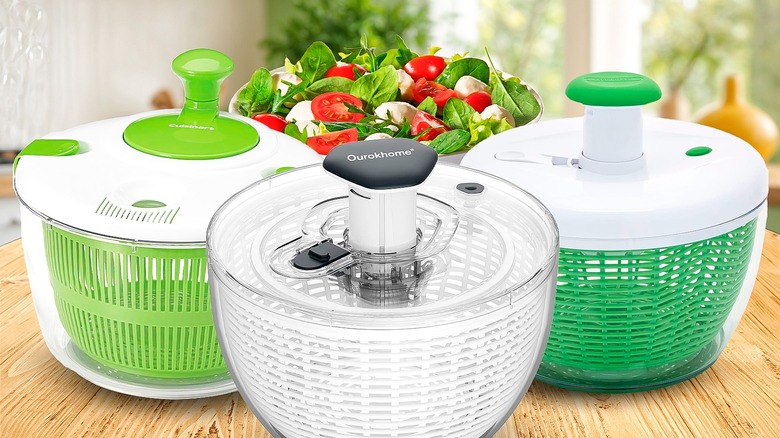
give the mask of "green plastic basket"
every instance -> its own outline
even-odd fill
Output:
[[[211,377],[228,372],[218,344],[212,316],[207,277],[207,261],[205,247],[154,247],[99,240],[44,224],[45,251],[57,309],[63,326],[70,338],[84,353],[109,368],[145,377],[186,379]]]
[[[713,342],[727,318],[740,292],[750,259],[756,228],[756,219],[741,227],[713,238],[673,247],[630,251],[587,251],[561,248],[558,283],[552,329],[539,374],[541,380],[558,385],[584,389],[630,388],[635,382],[625,381],[632,376],[650,382],[649,386],[664,386],[680,380],[676,372],[691,373],[683,366]],[[692,371],[703,371],[716,357],[711,357],[704,368]]]

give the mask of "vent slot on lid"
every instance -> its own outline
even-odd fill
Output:
[[[96,209],[94,213],[105,216],[132,221],[163,224],[172,224],[181,207],[168,206],[159,208],[141,208],[120,206],[106,197],[105,196]]]

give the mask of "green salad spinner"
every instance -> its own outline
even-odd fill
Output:
[[[209,292],[205,239],[208,221],[223,202],[240,189],[284,167],[295,167],[320,162],[320,157],[304,145],[249,119],[218,111],[219,84],[234,69],[231,59],[214,50],[196,49],[180,54],[173,62],[173,70],[184,80],[186,102],[182,110],[158,111],[101,121],[54,133],[33,142],[21,152],[14,166],[16,192],[22,204],[22,238],[32,294],[43,336],[52,354],[64,365],[100,387],[138,396],[170,399],[214,396],[236,390],[221,354],[213,322]]]
[[[562,235],[555,309],[550,337],[537,378],[550,384],[577,390],[603,392],[627,392],[667,386],[697,376],[717,360],[745,311],[757,274],[766,223],[767,169],[759,154],[741,139],[703,125],[641,116],[641,106],[660,99],[660,89],[654,81],[635,73],[603,72],[580,76],[568,84],[567,97],[585,105],[584,117],[549,121],[504,133],[483,142],[466,155],[461,164],[503,177],[538,197],[552,211]]]

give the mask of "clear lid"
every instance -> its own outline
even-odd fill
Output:
[[[535,198],[504,180],[458,166],[438,164],[422,184],[413,188],[413,212],[414,238],[411,247],[387,251],[370,250],[353,236],[366,232],[357,228],[381,228],[385,217],[367,224],[351,197],[367,195],[359,192],[371,184],[351,185],[351,175],[327,172],[329,155],[324,166],[314,165],[267,178],[237,194],[218,210],[210,226],[207,241],[212,271],[230,290],[246,298],[248,306],[259,306],[289,317],[330,326],[366,328],[428,327],[474,317],[512,304],[515,299],[528,293],[548,293],[539,287],[554,273],[558,250],[558,232],[552,216]],[[406,210],[396,198],[389,203],[396,215]],[[392,187],[387,193],[399,193],[404,188]]]

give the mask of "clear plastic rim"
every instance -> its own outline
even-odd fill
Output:
[[[336,320],[349,321],[344,324],[348,327],[369,324],[377,318],[389,318],[401,320],[423,319],[429,323],[420,326],[428,326],[441,324],[428,320],[432,314],[441,317],[463,313],[464,309],[479,306],[497,299],[530,285],[525,294],[536,292],[544,293],[544,288],[538,287],[544,284],[545,272],[552,270],[558,259],[560,239],[558,227],[551,213],[536,197],[512,183],[508,181],[485,172],[453,164],[439,162],[437,166],[457,168],[500,182],[515,190],[525,197],[528,203],[539,210],[543,214],[537,216],[539,223],[550,232],[549,248],[534,270],[519,281],[512,287],[494,291],[474,300],[465,303],[457,301],[431,309],[426,307],[393,309],[372,309],[358,308],[326,309],[319,306],[303,305],[301,301],[274,293],[272,285],[266,284],[268,291],[261,290],[235,277],[225,268],[225,264],[216,249],[215,236],[215,228],[228,207],[254,188],[274,178],[290,178],[301,172],[321,166],[321,164],[314,164],[300,167],[283,173],[270,176],[250,185],[232,196],[218,208],[211,220],[207,229],[206,243],[210,269],[214,279],[243,289],[255,295],[272,300],[295,309],[302,314],[315,315],[321,319],[325,310],[330,322],[330,326],[343,324],[332,324]],[[241,296],[250,304],[257,304],[245,296]],[[233,286],[229,292],[241,294]],[[280,313],[281,316],[295,318],[290,314]],[[513,300],[507,300],[507,305],[511,305]],[[222,293],[213,289],[212,294]],[[375,327],[380,330],[388,327]]]
[[[22,206],[44,222],[46,225],[54,227],[92,239],[109,243],[132,246],[154,247],[161,249],[201,249],[206,247],[206,241],[178,242],[173,242],[155,241],[127,239],[93,232],[74,226],[60,222],[55,219],[49,217],[25,203],[21,198],[17,197]]]

